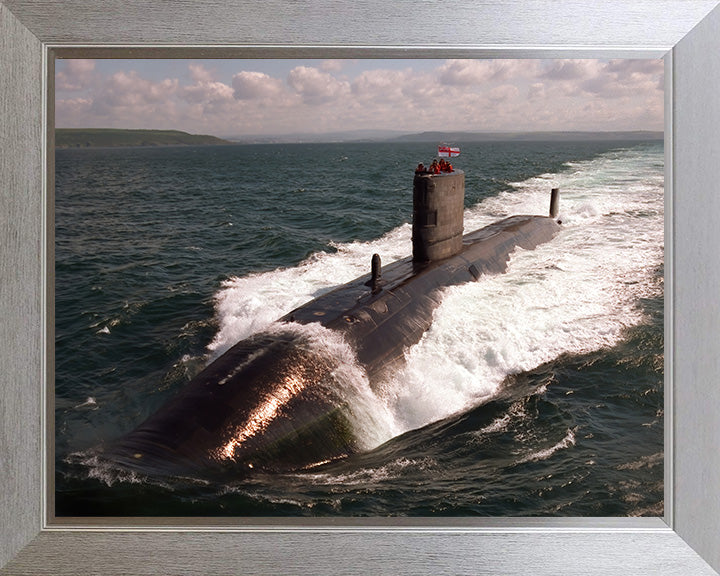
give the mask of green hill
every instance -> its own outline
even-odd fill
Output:
[[[175,130],[143,130],[109,129],[67,129],[57,128],[55,132],[56,148],[62,148],[154,146],[224,145],[232,143],[210,135],[197,135]]]

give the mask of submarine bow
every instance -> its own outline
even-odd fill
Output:
[[[114,444],[108,454],[115,463],[149,473],[178,474],[228,470],[265,470],[294,469],[340,457],[355,451],[357,447],[347,414],[346,401],[336,380],[337,360],[328,354],[324,354],[306,333],[292,328],[279,326],[276,330],[255,335],[238,343],[194,378],[179,394],[134,430]]]
[[[440,289],[504,272],[513,251],[518,247],[529,250],[552,239],[560,228],[557,218],[557,189],[553,190],[549,216],[512,216],[463,236],[464,173],[458,171],[444,175],[415,175],[413,195],[413,255],[382,268],[378,255],[373,256],[372,272],[333,290],[284,315],[271,329],[237,343],[197,375],[173,398],[134,430],[107,447],[103,457],[115,464],[153,474],[199,474],[229,471],[236,474],[260,470],[273,472],[296,470],[344,457],[361,449],[354,430],[352,398],[337,378],[343,363],[310,338],[304,327],[314,326],[340,336],[354,351],[355,359],[365,372],[371,386],[381,381],[384,372],[402,361],[405,349],[417,343],[432,324],[433,311],[440,303]]]

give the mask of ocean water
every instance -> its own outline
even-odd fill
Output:
[[[410,254],[413,166],[431,160],[435,144],[311,144],[210,147],[59,150],[56,154],[55,245],[55,513],[60,516],[657,516],[663,514],[663,143],[552,143],[466,144],[454,164],[466,173],[466,233],[511,214],[547,214],[550,188],[560,187],[562,230],[554,240],[531,251],[515,251],[507,273],[445,290],[432,327],[419,343],[406,351],[406,362],[356,402],[355,434],[364,451],[339,461],[294,473],[258,474],[244,479],[158,478],[110,467],[97,459],[96,449],[134,428],[182,388],[201,369],[237,341],[266,328],[285,313],[333,287],[368,272],[371,255],[379,252],[385,264]],[[343,342],[330,338],[321,343],[329,352],[346,353]]]

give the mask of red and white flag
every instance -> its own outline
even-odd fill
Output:
[[[438,146],[438,157],[457,157],[460,153],[460,149],[457,147],[442,146]]]

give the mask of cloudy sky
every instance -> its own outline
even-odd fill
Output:
[[[592,130],[663,130],[663,62],[659,60],[561,60],[72,60],[58,60],[56,67],[56,126],[63,128],[129,128],[174,129],[223,137],[264,136],[372,129],[418,132],[428,130],[499,131]]]

